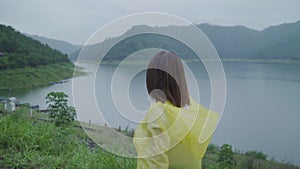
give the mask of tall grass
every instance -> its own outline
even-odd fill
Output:
[[[131,169],[136,167],[136,163],[135,159],[125,158],[120,157],[105,151],[100,148],[96,148],[91,151],[88,147],[84,139],[78,135],[78,129],[72,127],[62,128],[57,127],[50,123],[41,122],[35,119],[30,119],[24,118],[20,112],[17,113],[3,116],[1,114],[0,121],[0,168],[54,168],[91,168],[110,169],[114,168],[125,169]]]
[[[98,146],[90,147],[88,143],[92,142],[82,129],[72,126],[61,128],[47,122],[38,120],[39,116],[30,117],[27,113],[28,109],[24,108],[20,108],[16,113],[10,114],[0,114],[0,169],[34,169],[39,168],[43,169],[56,168],[92,169],[132,169],[136,168],[136,159],[121,157],[118,156],[105,151]],[[287,164],[283,164],[273,161],[263,160],[256,157],[238,153],[234,153],[234,163],[230,166],[224,167],[221,163],[217,162],[219,158],[221,148],[215,145],[210,145],[203,160],[203,169],[257,169],[299,169],[299,167]]]

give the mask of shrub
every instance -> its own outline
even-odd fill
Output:
[[[46,102],[48,105],[48,113],[50,121],[53,122],[57,126],[69,125],[70,124],[73,122],[76,116],[75,112],[75,108],[67,105],[68,97],[69,96],[62,92],[50,92],[46,97]]]
[[[234,154],[232,150],[232,146],[227,144],[223,144],[221,147],[221,149],[219,155],[218,162],[220,162],[223,167],[226,168],[230,166],[234,163],[234,159],[233,154]]]
[[[212,153],[216,153],[218,150],[218,146],[214,144],[209,144],[207,150],[208,152]]]
[[[262,153],[263,152],[253,151],[248,151],[244,154],[246,155],[257,159],[266,160],[267,159],[267,155]]]

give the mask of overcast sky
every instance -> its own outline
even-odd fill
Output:
[[[209,23],[219,25],[244,25],[250,28],[261,30],[271,25],[275,25],[287,22],[294,22],[300,19],[300,0],[208,0],[118,0],[43,0],[0,0],[0,23],[12,26],[18,30],[25,33],[34,34],[51,38],[63,40],[76,44],[82,44],[98,29],[109,22],[122,16],[138,12],[161,12],[168,13],[182,17],[194,23]]]

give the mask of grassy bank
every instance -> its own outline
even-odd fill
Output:
[[[91,149],[90,145],[91,141],[82,129],[77,127],[72,126],[61,128],[56,126],[51,123],[39,120],[40,116],[36,116],[36,114],[32,117],[28,117],[28,109],[23,107],[18,109],[16,113],[10,114],[0,114],[0,168],[65,168],[114,169],[132,169],[136,168],[136,159],[120,157],[105,151],[98,146],[96,146]],[[234,161],[231,167],[227,168],[238,169],[250,168],[257,169],[298,169],[300,168],[291,165],[279,163],[275,161],[262,160],[257,157],[252,157],[244,154],[234,153]],[[210,145],[206,154],[203,160],[203,168],[210,169],[225,169],[219,161],[220,148],[214,145]]]
[[[252,154],[248,154],[247,156],[247,152],[244,154],[239,153],[235,152],[233,154],[233,158],[232,165],[228,166],[227,168],[220,162],[218,162],[219,158],[221,152],[220,147],[212,144],[210,144],[206,153],[203,159],[203,168],[208,169],[260,169],[300,169],[300,167],[287,163],[280,162],[273,160],[262,159],[258,154],[262,154],[261,152],[253,151],[251,152],[255,152]]]
[[[34,67],[36,68],[30,67],[28,67],[16,69],[9,69],[0,71],[0,88],[4,89],[7,88],[17,89],[24,88],[29,88],[33,87],[50,85],[52,81],[53,82],[56,82],[65,79],[71,78],[73,75],[74,64],[65,62],[63,63],[49,64],[49,65]]]
[[[38,168],[42,169],[57,168],[74,168],[79,169],[83,168],[94,169],[131,169],[135,167],[136,163],[134,159],[122,158],[107,152],[98,147],[92,150],[88,146],[88,138],[82,130],[74,127],[59,128],[52,124],[41,121],[36,118],[29,118],[23,114],[24,109],[14,114],[8,115],[0,115],[0,168],[6,168],[33,169]]]

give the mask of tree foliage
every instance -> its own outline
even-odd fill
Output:
[[[218,162],[220,162],[224,168],[226,168],[232,165],[233,165],[234,161],[234,156],[233,158],[234,152],[233,154],[232,146],[228,144],[223,144],[221,147],[221,149],[219,155]]]
[[[46,103],[48,104],[49,118],[54,124],[58,126],[62,126],[71,124],[74,120],[76,116],[75,109],[74,107],[70,106],[67,105],[68,97],[64,92],[50,92],[46,97]]]
[[[0,24],[0,52],[3,53],[3,56],[0,56],[0,70],[20,68],[29,66],[34,67],[41,65],[45,65],[53,63],[66,62],[70,62],[70,61],[67,55],[63,54],[59,51],[50,48],[47,44],[45,45],[36,40],[34,40],[18,32],[11,27]]]
[[[145,33],[143,34],[135,35],[127,38],[119,42],[109,50],[105,57],[104,56],[103,60],[122,60],[131,54],[137,51],[150,48],[155,48],[167,50],[173,52],[186,59],[195,59],[199,58],[197,56],[190,48],[180,41],[171,37],[150,33]]]

